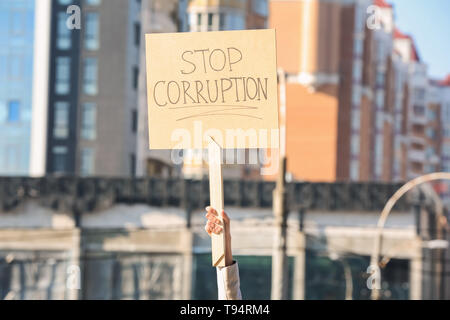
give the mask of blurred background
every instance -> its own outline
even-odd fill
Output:
[[[389,197],[409,180],[431,172],[450,172],[450,80],[448,0],[151,0],[0,0],[0,299],[217,299],[216,274],[211,265],[210,240],[203,230],[204,220],[203,209],[209,202],[208,167],[194,152],[187,150],[182,165],[172,164],[170,151],[149,151],[144,34],[275,28],[277,33],[278,69],[281,123],[285,127],[286,165],[277,176],[262,176],[262,164],[224,166],[225,207],[232,219],[233,251],[239,263],[243,299],[371,299],[375,275],[369,269],[380,213]],[[450,299],[450,253],[448,249],[450,182],[444,180],[418,186],[397,202],[384,227],[379,256],[380,299]],[[273,197],[283,198],[281,209],[273,206]]]

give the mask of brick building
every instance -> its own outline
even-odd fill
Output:
[[[437,120],[429,119],[433,112],[441,113],[440,107],[427,105],[428,85],[427,66],[420,58],[414,39],[400,31],[395,24],[393,7],[383,0],[351,1],[328,1],[314,0],[294,1],[272,0],[270,4],[269,25],[277,30],[278,65],[286,72],[286,103],[287,113],[286,144],[289,176],[296,180],[321,181],[404,181],[438,168],[441,161],[437,159],[440,151],[439,141],[427,137],[426,132],[434,130],[439,133],[441,126]]]

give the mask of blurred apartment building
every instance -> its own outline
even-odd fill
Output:
[[[149,132],[146,128],[141,127],[139,119],[146,119],[146,108],[142,103],[143,87],[139,87],[145,72],[140,72],[145,66],[143,32],[174,32],[187,29],[186,1],[128,0],[3,0],[0,5],[1,22],[0,41],[2,45],[0,51],[0,81],[2,85],[0,96],[1,137],[0,141],[0,175],[41,176],[47,174],[73,174],[85,176],[128,176],[148,170],[142,163],[146,156],[141,147],[148,144],[148,137],[141,141],[138,130]]]
[[[139,68],[140,26],[140,0],[25,0],[21,1],[5,0],[1,2],[2,25],[0,38],[2,43],[1,61],[6,65],[1,73],[2,89],[1,99],[2,111],[7,110],[6,121],[2,122],[0,154],[0,172],[4,175],[24,175],[41,176],[46,174],[115,175],[129,175],[134,172],[137,119],[137,84]]]
[[[44,14],[46,9],[45,1],[25,0],[21,1],[0,1],[0,8],[0,175],[15,175],[28,176],[34,165],[31,161],[35,142],[32,135],[32,128],[36,129],[38,123],[41,119],[40,115],[33,110],[32,105],[40,109],[46,107],[46,83],[45,63],[36,63],[38,57],[45,56],[49,39],[41,33],[47,29],[47,22],[49,17]]]
[[[188,6],[189,30],[193,32],[219,31],[230,30],[257,29],[265,28],[267,24],[268,6],[267,7],[268,0],[190,0]]]
[[[154,176],[165,177],[180,175],[180,166],[174,165],[171,159],[171,151],[167,150],[149,150],[148,108],[147,101],[147,80],[145,72],[139,72],[138,115],[137,157],[136,166],[136,176]],[[141,42],[144,43],[144,35],[150,33],[184,32],[188,30],[188,19],[186,10],[188,4],[188,0],[142,0],[141,11]],[[145,45],[141,45],[139,55],[141,70],[145,70],[146,62]]]
[[[425,173],[425,165],[427,158],[427,143],[425,134],[427,125],[426,98],[428,81],[427,66],[421,62],[417,49],[412,38],[395,28],[394,33],[394,54],[398,55],[403,63],[406,65],[406,92],[404,92],[405,102],[405,108],[403,114],[404,119],[403,138],[403,148],[401,151],[403,160],[400,163],[401,173],[399,177],[404,180],[416,177]]]
[[[268,0],[190,0],[187,7],[187,15],[190,32],[225,31],[230,30],[260,29],[267,28],[268,20]],[[234,150],[224,155],[223,175],[228,178],[259,178],[260,164],[256,163],[249,163],[248,159],[257,159],[257,154],[258,150]],[[183,156],[183,166],[182,171],[184,176],[188,178],[195,178],[200,179],[208,175],[208,166],[204,159],[207,159],[207,152],[198,150],[185,150]],[[237,158],[241,156],[236,153],[244,153],[247,160],[245,165],[240,165],[234,164]]]
[[[137,97],[139,66],[140,28],[140,1],[132,0],[76,0],[53,0],[51,8],[51,32],[48,123],[47,138],[46,173],[110,176],[132,175],[135,171],[135,154],[137,123]],[[68,16],[67,11],[69,5],[77,5],[81,10],[81,29],[70,30],[67,25]]]
[[[449,171],[450,153],[448,147],[450,132],[448,81],[429,81],[425,64],[421,61],[412,37],[402,33],[395,25],[393,8],[383,0],[304,0],[294,1],[272,0],[107,0],[3,0],[0,5],[0,84],[0,174],[41,176],[47,173],[110,176],[170,176],[182,173],[187,177],[200,178],[207,174],[207,166],[196,152],[185,150],[183,166],[174,166],[169,151],[148,150],[148,132],[146,91],[145,62],[144,34],[153,32],[208,31],[251,29],[271,27],[277,30],[278,64],[286,73],[288,172],[294,180],[325,181],[403,181],[427,172],[439,170]],[[224,173],[228,178],[259,178],[259,165],[226,165]],[[73,5],[80,9],[80,29],[67,28],[68,17],[77,12],[66,10]],[[369,14],[366,8],[374,4],[379,10]]]
[[[286,72],[287,126],[286,141],[289,174],[296,180],[323,181],[396,181],[410,179],[431,170],[430,163],[437,165],[439,148],[435,147],[432,156],[428,144],[436,144],[436,139],[427,140],[425,134],[428,126],[427,97],[428,83],[427,66],[421,61],[412,37],[403,34],[395,27],[393,7],[382,0],[337,0],[333,1],[311,0],[295,1],[271,0],[270,4],[269,25],[277,30],[278,64]]]
[[[426,129],[427,149],[427,161],[425,165],[425,172],[428,173],[434,171],[450,172],[450,75],[443,80],[430,80],[428,84],[427,97],[427,118],[428,120]],[[435,191],[439,193],[441,197],[448,206],[450,206],[450,182],[445,181],[435,184]]]

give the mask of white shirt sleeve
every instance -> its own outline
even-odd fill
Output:
[[[235,262],[231,266],[227,267],[217,267],[218,298],[220,300],[242,300],[242,297],[240,289],[240,284],[238,264],[239,263]]]

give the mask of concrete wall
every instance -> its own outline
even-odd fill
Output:
[[[205,267],[205,261],[200,265],[197,256],[210,253],[210,239],[203,230],[204,216],[203,211],[194,211],[192,215],[192,229],[186,229],[185,211],[177,208],[160,208],[143,205],[116,205],[107,210],[82,215],[80,229],[76,227],[72,213],[56,212],[43,208],[36,202],[28,202],[12,213],[0,213],[0,266],[10,273],[2,278],[2,288],[8,288],[9,298],[24,299],[70,298],[93,299],[190,299],[195,290],[207,290],[199,288],[198,269]],[[304,283],[305,275],[305,251],[311,251],[369,256],[371,252],[378,212],[342,212],[310,211],[305,218],[305,233],[299,231],[299,222],[297,212],[292,212],[288,221],[288,255],[293,258],[291,290],[291,297],[295,299],[305,299]],[[246,209],[231,207],[226,209],[232,220],[233,252],[238,258],[247,256],[264,258],[272,256],[274,233],[271,209]],[[394,212],[388,221],[383,240],[382,255],[388,255],[394,258],[410,260],[415,269],[421,268],[421,243],[415,234],[413,214]],[[72,266],[80,266],[81,291],[67,289],[67,270]],[[421,276],[416,272],[410,272],[410,298],[420,299],[421,295]],[[23,284],[35,273],[36,288],[23,290]],[[26,260],[34,266],[41,266],[40,271],[24,268]],[[270,278],[262,278],[263,283],[270,289]],[[207,275],[214,281],[214,273]],[[18,276],[10,276],[11,272],[16,272]],[[251,277],[244,280],[251,283]]]

